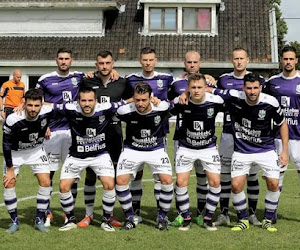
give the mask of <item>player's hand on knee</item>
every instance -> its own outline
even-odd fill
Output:
[[[10,183],[11,184],[14,184],[16,180],[16,178],[13,167],[10,168],[9,167],[6,173],[3,178],[3,183],[4,187],[8,187]]]

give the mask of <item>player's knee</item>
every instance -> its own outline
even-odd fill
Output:
[[[176,181],[176,185],[181,188],[181,187],[185,187],[188,186],[188,179],[184,178],[178,177]]]
[[[12,179],[7,185],[6,188],[14,188],[16,184],[16,179]]]
[[[45,180],[41,180],[39,184],[41,187],[49,187],[50,185],[50,181],[51,183],[50,179],[43,179]]]
[[[103,189],[106,190],[113,190],[115,186],[114,183],[114,181],[111,181],[103,183]]]
[[[128,185],[128,180],[124,178],[120,177],[117,177],[116,181],[117,185],[124,186],[124,185]]]
[[[168,185],[172,184],[172,176],[168,175],[164,175],[160,177],[160,180],[163,185]]]
[[[220,185],[220,180],[218,179],[213,179],[209,180],[209,186],[216,188],[218,188]]]
[[[71,188],[67,183],[63,182],[61,182],[60,185],[60,192],[62,193],[66,193],[70,191],[71,189]]]

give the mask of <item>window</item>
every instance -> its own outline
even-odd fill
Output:
[[[31,88],[35,88],[39,78],[41,77],[39,76],[29,76],[29,90]]]
[[[177,28],[177,19],[176,8],[150,8],[149,10],[150,12],[150,16],[149,14],[150,22],[149,20],[150,26],[150,30],[174,30],[174,32]]]
[[[208,31],[208,33],[211,29],[211,12],[210,8],[183,8],[183,22],[182,27],[183,25],[183,31]]]
[[[206,35],[213,36],[217,35],[217,18],[218,11],[222,11],[221,6],[223,2],[220,0],[172,0],[168,1],[158,0],[139,0],[139,9],[143,9],[144,13],[143,28],[141,31],[141,35],[170,34],[177,34],[181,35],[188,34]]]
[[[0,88],[3,84],[3,83],[9,80],[9,76],[0,76]]]

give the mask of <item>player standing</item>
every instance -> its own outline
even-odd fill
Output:
[[[249,217],[247,212],[246,197],[243,189],[246,181],[247,175],[249,175],[251,168],[258,165],[262,168],[262,174],[267,184],[267,192],[265,198],[265,209],[264,218],[262,222],[262,228],[274,233],[278,230],[272,224],[272,220],[275,218],[280,194],[279,189],[279,176],[280,168],[278,161],[283,165],[288,164],[288,128],[278,101],[273,97],[267,94],[261,93],[262,88],[259,75],[251,73],[244,76],[244,82],[243,91],[211,89],[216,94],[222,97],[230,114],[233,128],[234,144],[234,152],[232,156],[231,173],[232,192],[234,209],[236,210],[239,221],[237,225],[231,231],[241,231],[249,228]],[[274,140],[279,128],[283,147],[279,160],[275,150]]]
[[[117,168],[117,181],[116,190],[118,199],[125,214],[126,220],[122,227],[123,230],[129,230],[135,227],[132,203],[132,196],[129,190],[129,184],[130,178],[135,176],[142,165],[148,164],[153,175],[158,177],[161,183],[161,190],[158,203],[157,228],[160,230],[168,230],[167,214],[170,209],[173,195],[172,169],[168,155],[165,150],[165,143],[164,118],[168,113],[170,104],[164,100],[155,108],[151,103],[151,96],[152,90],[149,84],[141,82],[135,85],[134,90],[134,103],[119,108],[117,112],[119,118],[126,123],[126,138],[124,142],[124,149],[120,156]]]
[[[119,106],[126,104],[126,102],[97,104],[96,93],[91,87],[85,89],[80,89],[79,94],[78,103],[65,104],[65,105],[56,105],[55,111],[59,110],[67,119],[69,123],[71,131],[72,141],[68,157],[63,165],[61,173],[60,190],[60,199],[61,205],[67,217],[67,222],[58,230],[63,231],[67,231],[77,227],[74,215],[74,204],[73,197],[70,190],[76,179],[80,179],[81,174],[85,168],[90,167],[95,173],[102,184],[104,189],[102,201],[103,209],[103,219],[101,224],[101,228],[106,231],[114,231],[109,219],[113,211],[115,200],[114,178],[115,174],[114,168],[110,157],[107,151],[106,141],[107,142],[106,134],[111,121],[111,117],[115,112]]]
[[[43,146],[45,133],[49,124],[49,119],[52,114],[52,107],[42,106],[43,95],[40,90],[30,89],[25,94],[25,103],[24,109],[21,114],[14,113],[8,116],[3,126],[3,150],[5,161],[3,165],[3,169],[4,175],[3,179],[4,189],[4,200],[12,221],[7,231],[9,233],[15,233],[19,228],[19,222],[17,210],[17,199],[15,187],[20,169],[24,164],[29,165],[32,171],[37,178],[39,185],[37,197],[37,212],[35,222],[35,227],[42,232],[46,232],[50,231],[44,225],[45,212],[50,198],[50,170],[48,158]]]
[[[289,131],[289,153],[290,157],[294,164],[294,166],[297,170],[300,183],[300,115],[299,117],[300,103],[299,97],[300,91],[300,77],[299,72],[296,71],[296,66],[298,62],[297,53],[296,48],[291,46],[287,46],[283,48],[281,56],[281,62],[283,71],[281,73],[270,78],[266,84],[266,92],[273,96],[277,99],[281,106],[288,125]],[[287,165],[281,169],[279,184],[280,191],[282,190],[284,174],[287,169]],[[282,150],[280,135],[278,135],[275,141],[275,143],[278,154],[280,154]]]
[[[184,218],[183,223],[180,225],[179,230],[186,231],[190,229],[191,219],[189,205],[188,185],[191,171],[195,162],[199,161],[197,165],[203,168],[208,178],[209,186],[209,191],[206,198],[206,210],[204,214],[204,223],[200,223],[210,231],[214,231],[218,229],[212,224],[212,217],[218,204],[221,190],[220,181],[220,173],[221,169],[219,153],[216,147],[215,124],[215,118],[218,112],[222,109],[224,101],[219,97],[205,92],[206,78],[198,73],[188,75],[188,89],[190,97],[187,105],[182,105],[176,104],[171,113],[177,116],[175,137],[178,141],[176,152],[175,169],[177,177],[175,190],[176,198],[176,207],[178,208],[180,216]]]
[[[234,146],[230,116],[228,112],[224,112],[223,130],[221,136],[219,151],[221,159],[221,191],[220,204],[221,214],[219,215],[215,224],[217,226],[230,224],[230,219],[228,215],[230,194],[231,194],[231,161],[234,150]],[[221,75],[218,81],[218,88],[223,89],[231,89],[242,90],[244,83],[244,76],[249,73],[246,68],[249,62],[248,54],[246,50],[240,47],[234,49],[232,52],[232,63],[234,68],[233,72]],[[257,218],[255,214],[258,200],[259,192],[258,171],[258,167],[253,167],[247,177],[247,194],[248,202],[249,222],[254,225],[261,226],[261,222]],[[264,85],[264,78],[260,77],[261,84]]]
[[[157,60],[156,53],[154,49],[149,47],[141,48],[140,57],[140,62],[142,66],[142,72],[138,73],[131,74],[126,77],[129,82],[131,86],[135,86],[138,82],[145,82],[149,84],[152,89],[153,96],[157,97],[161,100],[167,100],[168,95],[168,91],[174,79],[172,75],[164,73],[160,73],[155,71],[155,67]],[[142,186],[143,164],[140,169],[134,180],[132,180],[130,186],[130,190],[132,194],[134,214],[135,214],[135,222],[136,224],[142,221],[142,217],[140,215],[141,200],[143,189],[142,191]],[[154,192],[155,197],[158,205],[161,188],[159,180],[155,179]],[[164,121],[164,132],[167,133],[169,132],[169,126],[168,121]]]
[[[96,91],[98,103],[104,103],[117,102],[131,98],[133,94],[133,89],[126,79],[119,77],[118,80],[112,81],[111,76],[114,64],[112,53],[109,51],[100,51],[97,56],[95,65],[98,71],[95,73],[93,78],[84,78],[80,84],[84,87],[91,87]],[[85,181],[84,190],[86,212],[86,216],[77,225],[80,227],[87,227],[92,223],[93,219],[94,204],[96,192],[96,174],[89,168],[87,168],[87,173]],[[108,129],[106,142],[109,153],[115,168],[117,164],[119,156],[121,152],[123,141],[121,123],[118,119],[113,119]],[[110,221],[113,226],[121,226],[121,224],[113,215],[110,219]]]
[[[195,73],[199,73],[201,63],[200,58],[201,60],[200,54],[196,51],[190,51],[186,53],[184,63],[187,74],[184,78],[178,78],[173,81],[170,89],[168,95],[169,100],[173,100],[174,98],[179,96],[185,92],[188,87],[188,76]],[[195,218],[196,223],[200,226],[203,226],[203,214],[206,202],[206,196],[208,191],[206,175],[201,164],[199,160],[196,160],[194,164],[197,178],[197,185],[196,189],[197,195],[197,214]],[[171,225],[178,227],[183,223],[184,219],[180,214],[174,219]],[[174,149],[179,148],[178,147],[178,142],[175,136],[174,138]],[[212,77],[204,74],[205,78],[211,79]],[[175,150],[174,151],[174,158],[176,155]]]

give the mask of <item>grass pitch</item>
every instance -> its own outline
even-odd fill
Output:
[[[3,203],[3,186],[0,187],[0,249],[7,249],[132,249],[178,249],[182,250],[189,249],[300,249],[299,231],[300,227],[300,215],[299,210],[300,200],[297,173],[292,168],[287,171],[278,211],[277,233],[271,233],[253,226],[243,232],[231,232],[230,227],[219,227],[217,232],[209,232],[194,223],[189,231],[184,232],[172,227],[166,232],[161,232],[155,229],[156,209],[156,204],[153,193],[153,182],[150,172],[146,169],[144,175],[144,194],[142,200],[142,215],[144,222],[138,225],[136,229],[128,232],[121,231],[117,229],[116,232],[104,232],[100,227],[102,210],[101,203],[102,191],[101,187],[97,188],[94,224],[86,229],[77,229],[66,232],[59,232],[58,228],[63,224],[63,213],[59,203],[59,197],[57,193],[53,193],[51,205],[55,221],[51,228],[51,233],[43,234],[33,228],[36,209],[36,195],[38,186],[36,178],[32,175],[30,169],[26,166],[21,169],[16,189],[19,201],[18,208],[20,223],[20,230],[11,236],[5,232],[10,222],[10,218]],[[196,214],[196,186],[195,176],[192,176],[189,187],[190,200],[192,216]],[[75,214],[78,220],[85,216],[83,191],[79,189],[75,210]],[[264,208],[264,198],[266,190],[264,179],[259,178],[261,188],[257,214],[258,218],[262,219]],[[115,216],[122,220],[124,219],[120,204],[116,201]],[[173,201],[169,217],[172,221],[176,217],[175,202]],[[173,159],[173,141],[169,135],[169,157]],[[59,173],[56,173],[54,183],[54,192],[58,192]],[[230,217],[233,224],[237,221],[231,204]],[[83,188],[84,175],[78,187]],[[19,199],[28,197],[27,201]],[[216,215],[220,214],[218,208]],[[173,126],[170,133],[173,134]],[[219,128],[217,134],[222,130]]]

